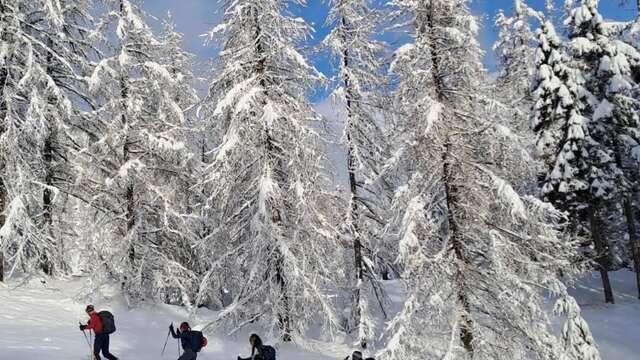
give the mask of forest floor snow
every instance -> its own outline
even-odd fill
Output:
[[[56,360],[91,359],[88,346],[78,327],[78,321],[86,322],[83,311],[85,304],[76,297],[81,291],[83,282],[80,278],[72,281],[52,281],[44,282],[34,279],[26,283],[11,282],[0,285],[0,360]],[[640,358],[640,302],[636,297],[634,274],[624,270],[611,274],[617,303],[613,305],[604,305],[599,278],[593,274],[584,275],[576,284],[572,291],[580,303],[601,351],[603,360],[631,360]],[[189,315],[184,308],[166,305],[144,306],[133,310],[115,299],[119,296],[115,295],[106,299],[107,304],[95,303],[98,308],[111,310],[115,313],[118,330],[111,338],[111,351],[122,360],[148,360],[177,359],[178,345],[176,340],[170,339],[165,354],[161,357],[162,347],[166,338],[169,324],[184,321]],[[283,360],[316,360],[343,359],[350,351],[349,346],[342,343],[323,343],[311,341],[304,348],[316,350],[305,350],[293,344],[278,344],[278,359]],[[209,345],[199,356],[199,360],[235,360],[238,355],[249,356],[248,330],[233,336],[207,334]],[[216,312],[200,309],[191,321],[194,328],[198,328],[215,317]]]
[[[635,273],[627,270],[620,270],[610,273],[611,280],[616,302],[615,304],[605,304],[601,280],[599,273],[591,273],[583,275],[576,283],[570,292],[577,300],[581,307],[583,316],[588,323],[598,346],[603,360],[629,360],[640,359],[640,303],[635,281]]]

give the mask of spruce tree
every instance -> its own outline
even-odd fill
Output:
[[[572,46],[573,56],[586,74],[586,87],[593,96],[593,110],[590,115],[589,130],[593,143],[590,150],[591,163],[590,186],[593,198],[592,215],[597,222],[600,210],[615,211],[620,203],[625,220],[632,255],[635,260],[639,287],[640,285],[640,272],[636,223],[633,205],[632,190],[637,187],[637,161],[632,154],[640,141],[640,135],[637,130],[640,124],[637,114],[638,104],[632,93],[637,87],[631,68],[640,66],[640,53],[633,47],[618,39],[618,30],[615,24],[607,23],[598,12],[598,0],[582,0],[573,9],[566,21]],[[604,241],[601,249],[596,249],[604,255],[608,255],[608,245]],[[598,224],[593,224],[592,228],[596,233],[600,230]],[[594,239],[605,234],[593,233]]]

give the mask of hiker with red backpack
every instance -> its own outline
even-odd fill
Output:
[[[118,358],[109,352],[109,346],[110,336],[115,330],[115,324],[113,315],[107,311],[96,312],[93,305],[87,305],[85,310],[90,319],[86,325],[80,324],[79,329],[84,332],[85,330],[94,331],[95,337],[93,351],[94,360],[101,360],[100,353],[101,351],[104,357],[110,360],[118,360]]]
[[[276,351],[273,347],[268,345],[264,345],[262,339],[256,334],[252,334],[249,339],[252,349],[251,357],[242,359],[239,355],[236,360],[276,360]]]
[[[196,360],[198,352],[207,345],[207,340],[200,331],[196,331],[192,330],[187,322],[183,322],[177,331],[174,329],[173,324],[170,325],[169,330],[173,338],[180,339],[184,353],[177,360]]]

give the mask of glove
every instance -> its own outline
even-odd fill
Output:
[[[80,325],[79,328],[82,332],[83,331],[86,329],[86,325]]]
[[[174,329],[173,324],[170,324],[169,328],[171,332],[172,330],[172,333]]]

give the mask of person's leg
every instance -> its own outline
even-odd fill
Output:
[[[188,349],[184,351],[184,353],[177,359],[180,360],[196,360],[197,356],[197,355],[193,350],[189,349]]]
[[[103,340],[100,335],[95,335],[93,350],[94,357],[93,360],[101,360],[100,354],[103,344]]]
[[[105,334],[100,336],[104,337],[102,349],[102,353],[107,359],[112,360],[117,360],[117,357],[116,357],[110,353],[109,349],[109,345],[110,339],[109,334]]]

